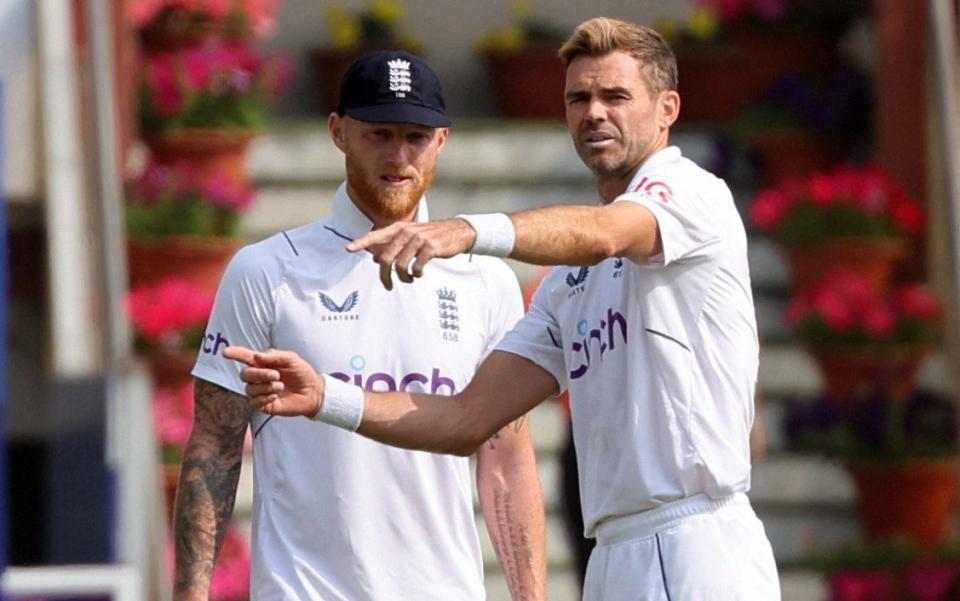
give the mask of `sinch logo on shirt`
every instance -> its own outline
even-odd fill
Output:
[[[357,306],[359,301],[359,291],[353,291],[339,304],[334,301],[331,297],[322,292],[318,293],[322,305],[329,313],[325,315],[321,315],[321,321],[334,321],[355,320],[359,319],[359,314],[351,313]]]

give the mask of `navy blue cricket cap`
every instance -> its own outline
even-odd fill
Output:
[[[349,67],[341,82],[336,112],[341,115],[347,115],[359,121],[389,123],[410,123],[431,127],[448,127],[452,122],[447,115],[441,87],[438,77],[426,63],[413,55],[400,51],[378,51],[361,57]]]

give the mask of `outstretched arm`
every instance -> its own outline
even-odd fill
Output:
[[[556,205],[509,214],[515,233],[514,245],[508,257],[524,262],[543,265],[592,265],[612,256],[643,257],[655,255],[663,251],[655,216],[648,208],[633,202],[616,202],[602,206],[572,205]],[[392,288],[391,273],[396,270],[398,279],[408,283],[422,274],[425,263],[434,258],[444,258],[472,251],[478,234],[465,220],[458,218],[426,223],[400,222],[371,232],[347,245],[349,251],[370,250],[381,267],[381,280],[388,289]]]
[[[533,446],[530,440],[530,421],[522,417],[496,432],[477,452],[477,485],[480,502],[488,532],[505,575],[513,600],[541,601],[546,599],[546,559],[544,506]]]
[[[365,392],[362,420],[357,431],[362,435],[392,446],[467,456],[472,454],[497,431],[526,413],[544,399],[556,393],[559,385],[550,373],[529,360],[508,352],[494,351],[480,366],[471,383],[454,397],[403,392]],[[241,378],[248,383],[246,390],[254,407],[268,414],[316,416],[320,410],[324,394],[324,380],[301,358],[293,352],[272,350],[260,353],[241,347],[229,347],[222,352],[224,357],[240,361],[249,366],[241,372]]]
[[[184,452],[177,495],[174,521],[175,565],[174,599],[178,601],[207,600],[216,557],[219,552],[234,505],[238,480],[241,468],[244,435],[252,413],[247,398],[201,379],[195,379],[195,414],[193,428]]]

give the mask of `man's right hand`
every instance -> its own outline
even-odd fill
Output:
[[[323,380],[306,361],[294,352],[271,349],[265,352],[258,352],[245,347],[231,346],[224,350],[223,357],[238,361],[246,365],[241,372],[241,378],[246,384],[246,393],[257,410],[269,415],[314,417],[319,411],[322,402],[324,387]]]

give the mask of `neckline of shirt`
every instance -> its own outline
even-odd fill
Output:
[[[353,240],[371,231],[373,223],[357,206],[348,194],[345,181],[340,186],[335,194],[332,210],[326,221],[326,227],[338,236],[346,240]],[[422,197],[419,202],[416,218],[417,223],[429,221],[429,215],[425,197]]]
[[[632,190],[640,179],[652,169],[662,165],[679,159],[682,155],[680,148],[676,146],[668,146],[656,152],[652,155],[641,165],[628,185],[626,190]]]

